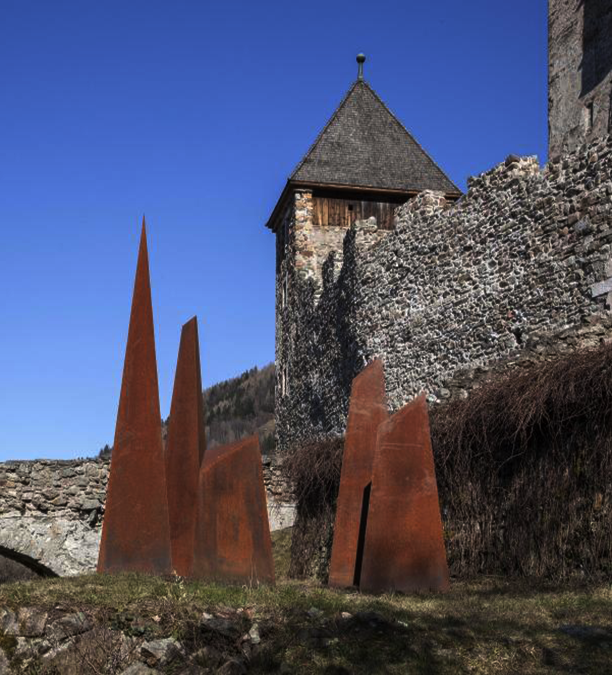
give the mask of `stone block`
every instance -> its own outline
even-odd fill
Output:
[[[612,291],[612,279],[608,279],[603,281],[595,283],[591,287],[592,297],[597,297],[601,295],[606,294]]]

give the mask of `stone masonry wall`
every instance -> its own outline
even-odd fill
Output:
[[[62,576],[94,571],[97,561],[109,466],[109,460],[88,459],[61,461],[46,460],[32,461],[13,461],[0,464],[0,552],[15,553],[26,558],[29,564],[33,563]]]
[[[549,0],[549,156],[572,150],[585,141],[608,134],[612,128],[612,4],[607,0]]]
[[[0,464],[0,552],[27,557],[26,562],[61,575],[79,574],[93,571],[96,567],[110,464],[110,459],[11,461]],[[280,468],[270,457],[262,456],[264,480],[266,486],[271,529],[278,529],[293,524],[293,506],[290,502],[290,494],[282,479]]]
[[[524,360],[547,358],[555,351],[580,348],[611,337],[609,294],[612,290],[612,140],[606,137],[555,160],[541,170],[534,158],[514,158],[469,181],[468,195],[450,208],[441,196],[426,192],[397,210],[396,230],[380,241],[375,236],[373,223],[361,222],[351,229],[344,240],[344,263],[335,280],[333,254],[327,260],[323,274],[323,290],[318,301],[312,283],[295,279],[283,328],[295,335],[289,367],[290,394],[278,402],[277,423],[280,450],[287,450],[294,443],[314,435],[338,435],[344,432],[351,380],[370,359],[380,357],[384,361],[390,407],[396,410],[421,390],[427,391],[431,402],[466,394],[488,370],[519,365]]]
[[[343,243],[348,230],[339,226],[315,227],[313,223],[313,197],[310,191],[297,191],[293,196],[286,208],[277,231],[276,240],[276,338],[275,351],[276,373],[276,407],[278,411],[295,402],[291,389],[296,377],[293,366],[304,363],[304,357],[298,354],[303,347],[316,348],[314,344],[308,344],[308,335],[302,335],[304,342],[297,335],[298,326],[306,325],[300,317],[303,308],[316,304],[325,290],[329,294],[330,284],[336,281],[343,262]],[[388,234],[388,230],[378,228],[373,218],[367,227],[370,243],[378,242]],[[282,429],[276,433],[278,438],[283,438],[285,433]],[[277,422],[283,418],[277,414]],[[319,332],[315,328],[312,334]]]

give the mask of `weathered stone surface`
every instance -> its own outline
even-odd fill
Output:
[[[75,645],[75,640],[68,639],[62,642],[50,641],[49,645],[54,644],[48,650],[43,652],[41,656],[41,661],[43,665],[51,669],[55,669],[63,675],[77,675],[79,669],[82,669],[82,664],[79,664],[79,668],[75,668],[75,660],[77,660],[74,653]]]
[[[329,586],[341,587],[358,586],[363,552],[364,521],[367,511],[378,427],[387,417],[386,399],[383,366],[381,360],[374,360],[354,380],[352,385],[344,447],[339,492],[338,496],[329,577]]]
[[[177,658],[185,652],[180,642],[174,638],[165,638],[146,642],[141,645],[140,651],[143,658],[150,666],[164,666]]]
[[[10,635],[18,635],[18,630],[17,617],[15,612],[7,608],[0,609],[0,631],[5,634]]]
[[[48,640],[38,637],[32,638],[19,636],[14,650],[13,657],[24,660],[38,657],[49,652],[51,645]]]
[[[179,671],[177,675],[209,675],[210,670],[198,665],[194,664],[190,664],[190,665],[183,669]]]
[[[92,629],[93,625],[91,620],[82,612],[74,612],[76,613],[67,614],[53,622],[46,632],[47,636],[53,640],[63,640],[71,636],[79,635]]]
[[[271,532],[287,528],[292,526],[295,520],[295,504],[286,502],[278,501],[267,491],[268,518]]]
[[[38,608],[20,607],[16,613],[11,610],[5,609],[0,613],[0,627],[3,633],[7,635],[26,637],[39,637],[45,634],[45,628],[48,616],[47,612]]]
[[[84,504],[89,500],[95,500],[99,502],[94,508],[101,514],[105,498],[109,461],[91,458],[76,460],[46,460],[12,461],[0,463],[0,487],[4,488],[0,494],[0,515],[50,516],[54,515],[68,519],[80,519],[90,515]],[[48,492],[52,486],[54,493]],[[83,485],[76,485],[83,480]]]
[[[612,291],[612,279],[608,279],[602,282],[598,282],[591,287],[591,291],[594,298],[601,295],[606,294]]]
[[[257,435],[231,445],[207,450],[200,473],[198,515],[193,570],[194,577],[251,584],[263,583],[274,583],[274,568],[263,478],[261,457]]]
[[[20,607],[17,612],[17,622],[19,629],[17,635],[28,637],[39,637],[45,634],[45,628],[47,623],[48,613],[39,608]]]
[[[197,508],[199,472],[206,446],[197,319],[193,317],[182,329],[171,407],[165,458],[173,569],[179,576],[188,576],[192,568]]]
[[[164,458],[162,440],[151,294],[145,226],[143,222],[119,405],[98,564],[98,572],[134,571],[161,574],[172,572]]]
[[[609,0],[589,0],[585,2],[575,2],[568,0],[549,0],[549,152],[551,156],[574,149],[582,143],[610,133],[610,90],[612,86],[612,13]]]
[[[239,638],[240,630],[236,623],[227,617],[221,616],[217,616],[204,612],[201,618],[201,622],[202,626],[209,630],[220,634],[232,639]]]
[[[241,660],[235,659],[230,659],[220,667],[217,671],[218,675],[243,675],[247,672],[247,668]]]
[[[6,675],[10,673],[10,669],[9,662],[5,654],[0,647],[0,675]]]
[[[151,668],[144,664],[140,662],[135,662],[126,669],[121,672],[121,675],[153,675],[162,672],[156,669]]]
[[[401,409],[379,427],[373,469],[371,499],[367,525],[360,589],[366,592],[448,590],[449,581],[430,435],[426,400],[423,394]]]

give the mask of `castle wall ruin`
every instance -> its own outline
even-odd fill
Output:
[[[509,157],[506,162],[470,180],[468,193],[456,205],[449,205],[440,194],[425,192],[396,210],[396,229],[382,238],[373,219],[356,223],[345,236],[342,267],[336,270],[333,251],[322,266],[321,283],[288,267],[286,310],[276,318],[282,335],[291,336],[290,347],[282,356],[287,372],[286,394],[277,399],[277,431],[280,450],[314,436],[336,436],[344,433],[351,380],[375,356],[383,360],[390,408],[394,411],[424,389],[432,404],[456,396],[464,397],[492,369],[519,367],[521,363],[548,358],[558,352],[594,345],[611,336],[610,308],[612,286],[612,138],[603,137],[540,168],[535,158]]]

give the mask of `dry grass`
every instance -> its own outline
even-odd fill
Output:
[[[282,581],[274,588],[225,587],[200,583],[168,581],[135,575],[90,576],[73,579],[51,579],[10,584],[0,587],[0,606],[39,606],[83,611],[108,627],[139,630],[135,634],[150,638],[172,635],[189,644],[202,611],[216,612],[221,608],[245,608],[261,627],[262,649],[251,661],[250,672],[276,672],[283,663],[285,672],[305,673],[540,673],[565,672],[601,674],[612,671],[612,588],[608,585],[586,586],[556,586],[522,580],[510,582],[497,578],[454,583],[450,592],[444,595],[370,596],[331,590],[313,584]],[[604,628],[610,633],[577,638],[563,633],[562,626],[573,625]],[[377,612],[373,620],[343,620],[341,613]]]
[[[612,406],[612,345],[603,345],[598,349],[576,352],[485,383],[467,399],[433,410],[431,424],[436,470],[450,565],[454,575],[470,576],[481,573],[536,576],[561,580],[577,575],[606,579],[612,572]]]
[[[404,674],[504,673],[529,675],[565,672],[599,675],[612,672],[612,585],[556,584],[522,579],[510,581],[499,577],[485,577],[477,580],[454,582],[449,593],[371,596],[328,589],[315,583],[290,581],[282,576],[288,562],[288,532],[273,533],[279,582],[275,588],[232,587],[135,575],[101,576],[93,575],[70,579],[46,579],[0,585],[0,607],[41,606],[53,613],[60,610],[81,611],[91,617],[105,641],[116,639],[118,628],[131,637],[150,639],[174,636],[193,651],[203,638],[197,623],[204,610],[211,613],[245,610],[241,617],[259,623],[262,643],[249,662],[249,673],[352,674]],[[598,627],[605,630],[575,638],[560,629],[566,626]],[[229,658],[238,649],[231,639],[214,643]],[[177,663],[163,672],[181,672]],[[349,612],[354,618],[343,618],[342,613]]]
[[[436,471],[449,566],[455,577],[471,578],[479,574],[496,574],[561,580],[575,577],[608,580],[612,575],[612,359],[612,344],[606,344],[597,349],[575,352],[501,376],[494,377],[472,392],[468,399],[433,408],[431,412],[431,429]],[[297,509],[291,571],[295,577],[326,578],[333,532],[334,513],[340,478],[343,439],[321,440],[294,448],[283,464],[287,478],[295,488]]]
[[[317,512],[324,505],[334,506],[337,496],[340,479],[344,442],[344,438],[322,439],[296,445],[287,455],[282,465],[284,477],[292,487],[295,500],[301,510]]]
[[[290,577],[298,579],[312,578],[326,583],[328,571],[328,562],[331,549],[336,502],[339,488],[344,442],[343,438],[321,439],[293,447],[283,462],[283,473],[286,481],[292,488],[296,505],[296,517],[291,548]]]

